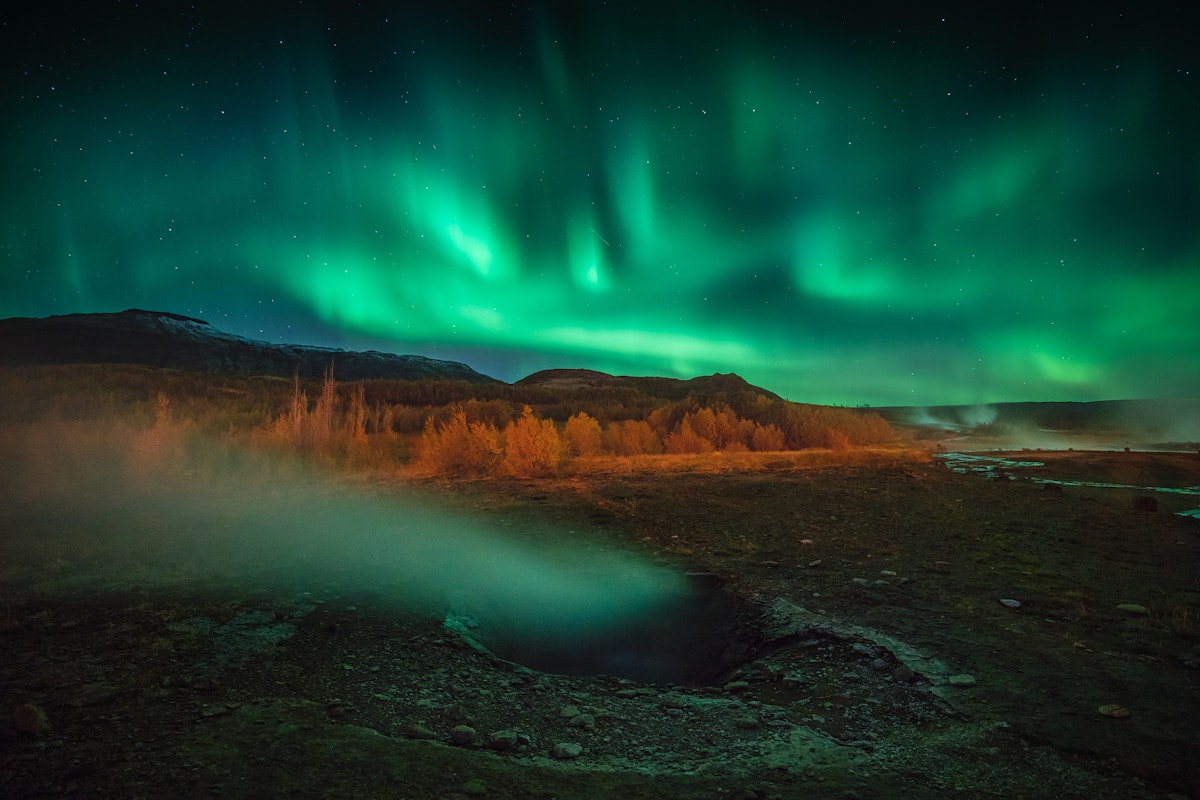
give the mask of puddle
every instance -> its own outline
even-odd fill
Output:
[[[1017,460],[965,452],[947,452],[938,456],[951,471],[962,474],[976,474],[993,478],[1003,474],[1010,478],[1030,481],[1041,484],[1052,484],[1069,487],[1086,487],[1106,489],[1119,489],[1200,497],[1200,486],[1186,487],[1158,487],[1102,482],[1065,480],[1017,474],[1010,471],[1044,466],[1044,462],[1031,460]],[[1200,519],[1200,508],[1177,512],[1177,515]]]

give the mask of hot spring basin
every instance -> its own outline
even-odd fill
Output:
[[[447,616],[447,626],[496,656],[538,672],[576,676],[611,676],[651,684],[688,685],[720,685],[733,670],[750,659],[756,637],[749,620],[753,619],[748,605],[726,590],[702,586],[703,580],[692,580],[696,588],[688,594],[654,608],[637,617],[599,626],[587,625],[541,629],[535,624],[512,625],[480,615],[465,626],[462,620]]]

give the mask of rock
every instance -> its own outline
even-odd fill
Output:
[[[1098,712],[1105,716],[1113,718],[1123,718],[1128,717],[1132,714],[1129,709],[1118,704],[1106,704],[1098,707]]]
[[[584,713],[571,718],[568,724],[571,727],[582,728],[588,730],[594,730],[596,725],[595,719],[593,715]]]
[[[460,788],[463,794],[471,796],[484,796],[488,794],[488,787],[485,781],[479,778],[474,778],[464,783]]]
[[[889,663],[884,659],[880,658],[872,659],[871,666],[872,668],[878,671],[883,671],[889,668]]]
[[[723,690],[728,693],[738,693],[748,691],[751,685],[745,680],[736,680],[728,682],[724,685]]]
[[[903,664],[894,669],[893,676],[895,680],[903,682],[910,682],[915,678],[915,674],[913,670]]]
[[[467,713],[461,708],[457,706],[450,706],[445,709],[444,714],[445,718],[452,722],[464,723],[468,718]]]
[[[675,693],[670,693],[662,696],[659,700],[659,704],[662,708],[669,709],[682,709],[685,703],[681,696]]]
[[[737,728],[748,730],[758,728],[761,724],[761,718],[755,712],[739,717],[734,721]]]
[[[884,577],[897,577],[898,573],[892,570],[885,569],[880,571],[880,575]]]
[[[968,686],[976,685],[976,679],[971,674],[957,674],[949,677],[948,681],[950,685],[963,687]]]
[[[520,743],[520,737],[514,730],[505,729],[491,734],[488,740],[488,745],[491,749],[500,750],[512,750],[517,748]]]
[[[418,723],[414,723],[406,727],[403,732],[403,736],[408,739],[427,740],[437,739],[437,734],[423,725]]]
[[[582,753],[582,746],[577,743],[556,743],[552,750],[552,755],[555,759],[564,760],[571,760],[579,757]]]
[[[13,725],[19,732],[37,735],[48,733],[51,729],[48,717],[41,707],[32,703],[26,703],[16,707],[13,714]]]
[[[858,585],[865,586],[869,584],[868,580],[864,578],[853,578],[851,582]]]
[[[1004,598],[999,600],[1000,603],[1005,606],[1012,609],[1017,609],[1021,607],[1020,601],[1014,599]]]
[[[581,712],[577,706],[573,705],[563,706],[560,712],[561,716],[565,718],[573,718],[579,716]]]
[[[473,727],[466,725],[457,725],[450,731],[450,740],[452,744],[465,747],[473,745],[476,741],[477,733]]]
[[[1116,609],[1134,615],[1149,615],[1150,612],[1148,608],[1140,604],[1126,603],[1117,605]]]

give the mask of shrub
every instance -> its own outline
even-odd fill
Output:
[[[455,406],[448,421],[438,424],[432,416],[428,418],[418,444],[417,465],[428,472],[452,475],[485,475],[495,471],[500,461],[502,451],[500,433],[494,425],[478,422],[468,423],[466,413],[461,407]]]
[[[599,455],[603,441],[599,422],[584,412],[580,412],[571,416],[565,424],[563,434],[563,444],[566,455],[573,457],[586,457]]]
[[[664,443],[666,452],[672,454],[705,453],[714,451],[714,446],[709,439],[700,435],[693,427],[690,413],[667,437]],[[712,416],[710,411],[708,417]]]
[[[644,420],[626,420],[611,423],[604,429],[603,442],[605,449],[613,455],[628,456],[658,453],[662,452],[662,443],[650,424]]]
[[[505,450],[503,465],[506,472],[513,475],[548,475],[556,471],[560,462],[562,450],[559,435],[552,421],[537,418],[529,406],[525,406],[521,417],[507,425],[504,432]]]
[[[751,438],[750,447],[755,451],[779,451],[784,449],[785,439],[783,431],[773,424],[755,425]]]

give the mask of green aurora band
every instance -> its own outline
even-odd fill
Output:
[[[1039,31],[999,30],[995,20],[957,19],[893,10],[870,22],[831,20],[816,12],[722,12],[717,5],[550,4],[539,11],[454,3],[440,14],[344,4],[256,5],[252,13],[176,7],[173,12],[97,2],[84,20],[65,29],[52,7],[4,24],[4,192],[0,204],[0,317],[142,307],[193,314],[240,335],[460,358],[505,381],[551,366],[682,377],[731,371],[794,400],[857,405],[1200,396],[1200,98],[1195,50],[1170,32],[1171,22],[1041,20]]]

